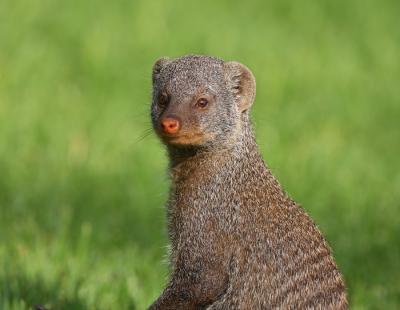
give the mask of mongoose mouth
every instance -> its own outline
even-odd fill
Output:
[[[189,134],[169,135],[161,135],[161,137],[162,141],[166,144],[179,145],[198,145],[203,143],[204,141],[205,135],[201,133],[195,133],[193,134]]]

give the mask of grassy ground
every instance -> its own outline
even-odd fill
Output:
[[[400,30],[398,16],[400,6],[398,1],[240,1],[133,1],[26,1],[3,0],[0,4],[0,309],[26,309],[35,304],[44,304],[54,309],[143,309],[159,294],[168,273],[163,258],[166,243],[163,203],[167,195],[166,162],[163,150],[154,135],[141,138],[149,128],[150,71],[153,62],[159,55],[177,56],[188,53],[212,54],[228,60],[238,60],[249,66],[258,78],[258,93],[253,113],[260,148],[271,168],[291,195],[305,207],[317,222],[332,246],[339,265],[345,276],[352,309],[395,309],[400,307],[400,86]]]

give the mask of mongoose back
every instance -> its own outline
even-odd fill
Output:
[[[250,120],[249,111],[254,100],[256,87],[254,76],[248,68],[238,62],[226,62],[215,57],[189,55],[175,59],[160,58],[154,65],[152,74],[153,94],[151,116],[154,129],[167,149],[170,161],[171,188],[167,208],[171,271],[170,280],[160,297],[151,305],[149,309],[348,309],[344,283],[332,256],[330,249],[317,227],[305,211],[288,196],[265,164],[256,144]]]

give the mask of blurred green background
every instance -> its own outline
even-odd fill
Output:
[[[160,56],[175,57],[189,53],[208,54],[244,63],[253,70],[258,82],[258,92],[253,111],[253,118],[261,151],[270,167],[286,189],[314,218],[330,243],[348,286],[349,298],[353,309],[395,309],[400,307],[400,44],[400,1],[339,0],[333,1],[160,1],[56,1],[52,0],[30,1],[1,0],[0,5],[0,309],[27,309],[36,304],[43,304],[53,309],[145,309],[161,291],[168,273],[165,261],[166,243],[164,202],[168,191],[165,152],[151,130],[149,115],[152,64]]]

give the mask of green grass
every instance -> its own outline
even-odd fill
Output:
[[[249,66],[257,77],[258,91],[253,114],[259,144],[266,160],[288,192],[308,210],[328,239],[347,282],[352,309],[395,309],[400,307],[400,59],[399,1],[393,1],[239,1],[124,1],[26,1],[3,0],[0,4],[0,309],[27,309],[37,303],[56,309],[144,309],[159,294],[168,275],[164,261],[166,241],[163,206],[168,190],[165,153],[154,135],[139,139],[150,127],[148,112],[151,86],[150,79],[152,63],[160,56],[178,56],[189,53],[211,54],[229,60],[237,60]]]

